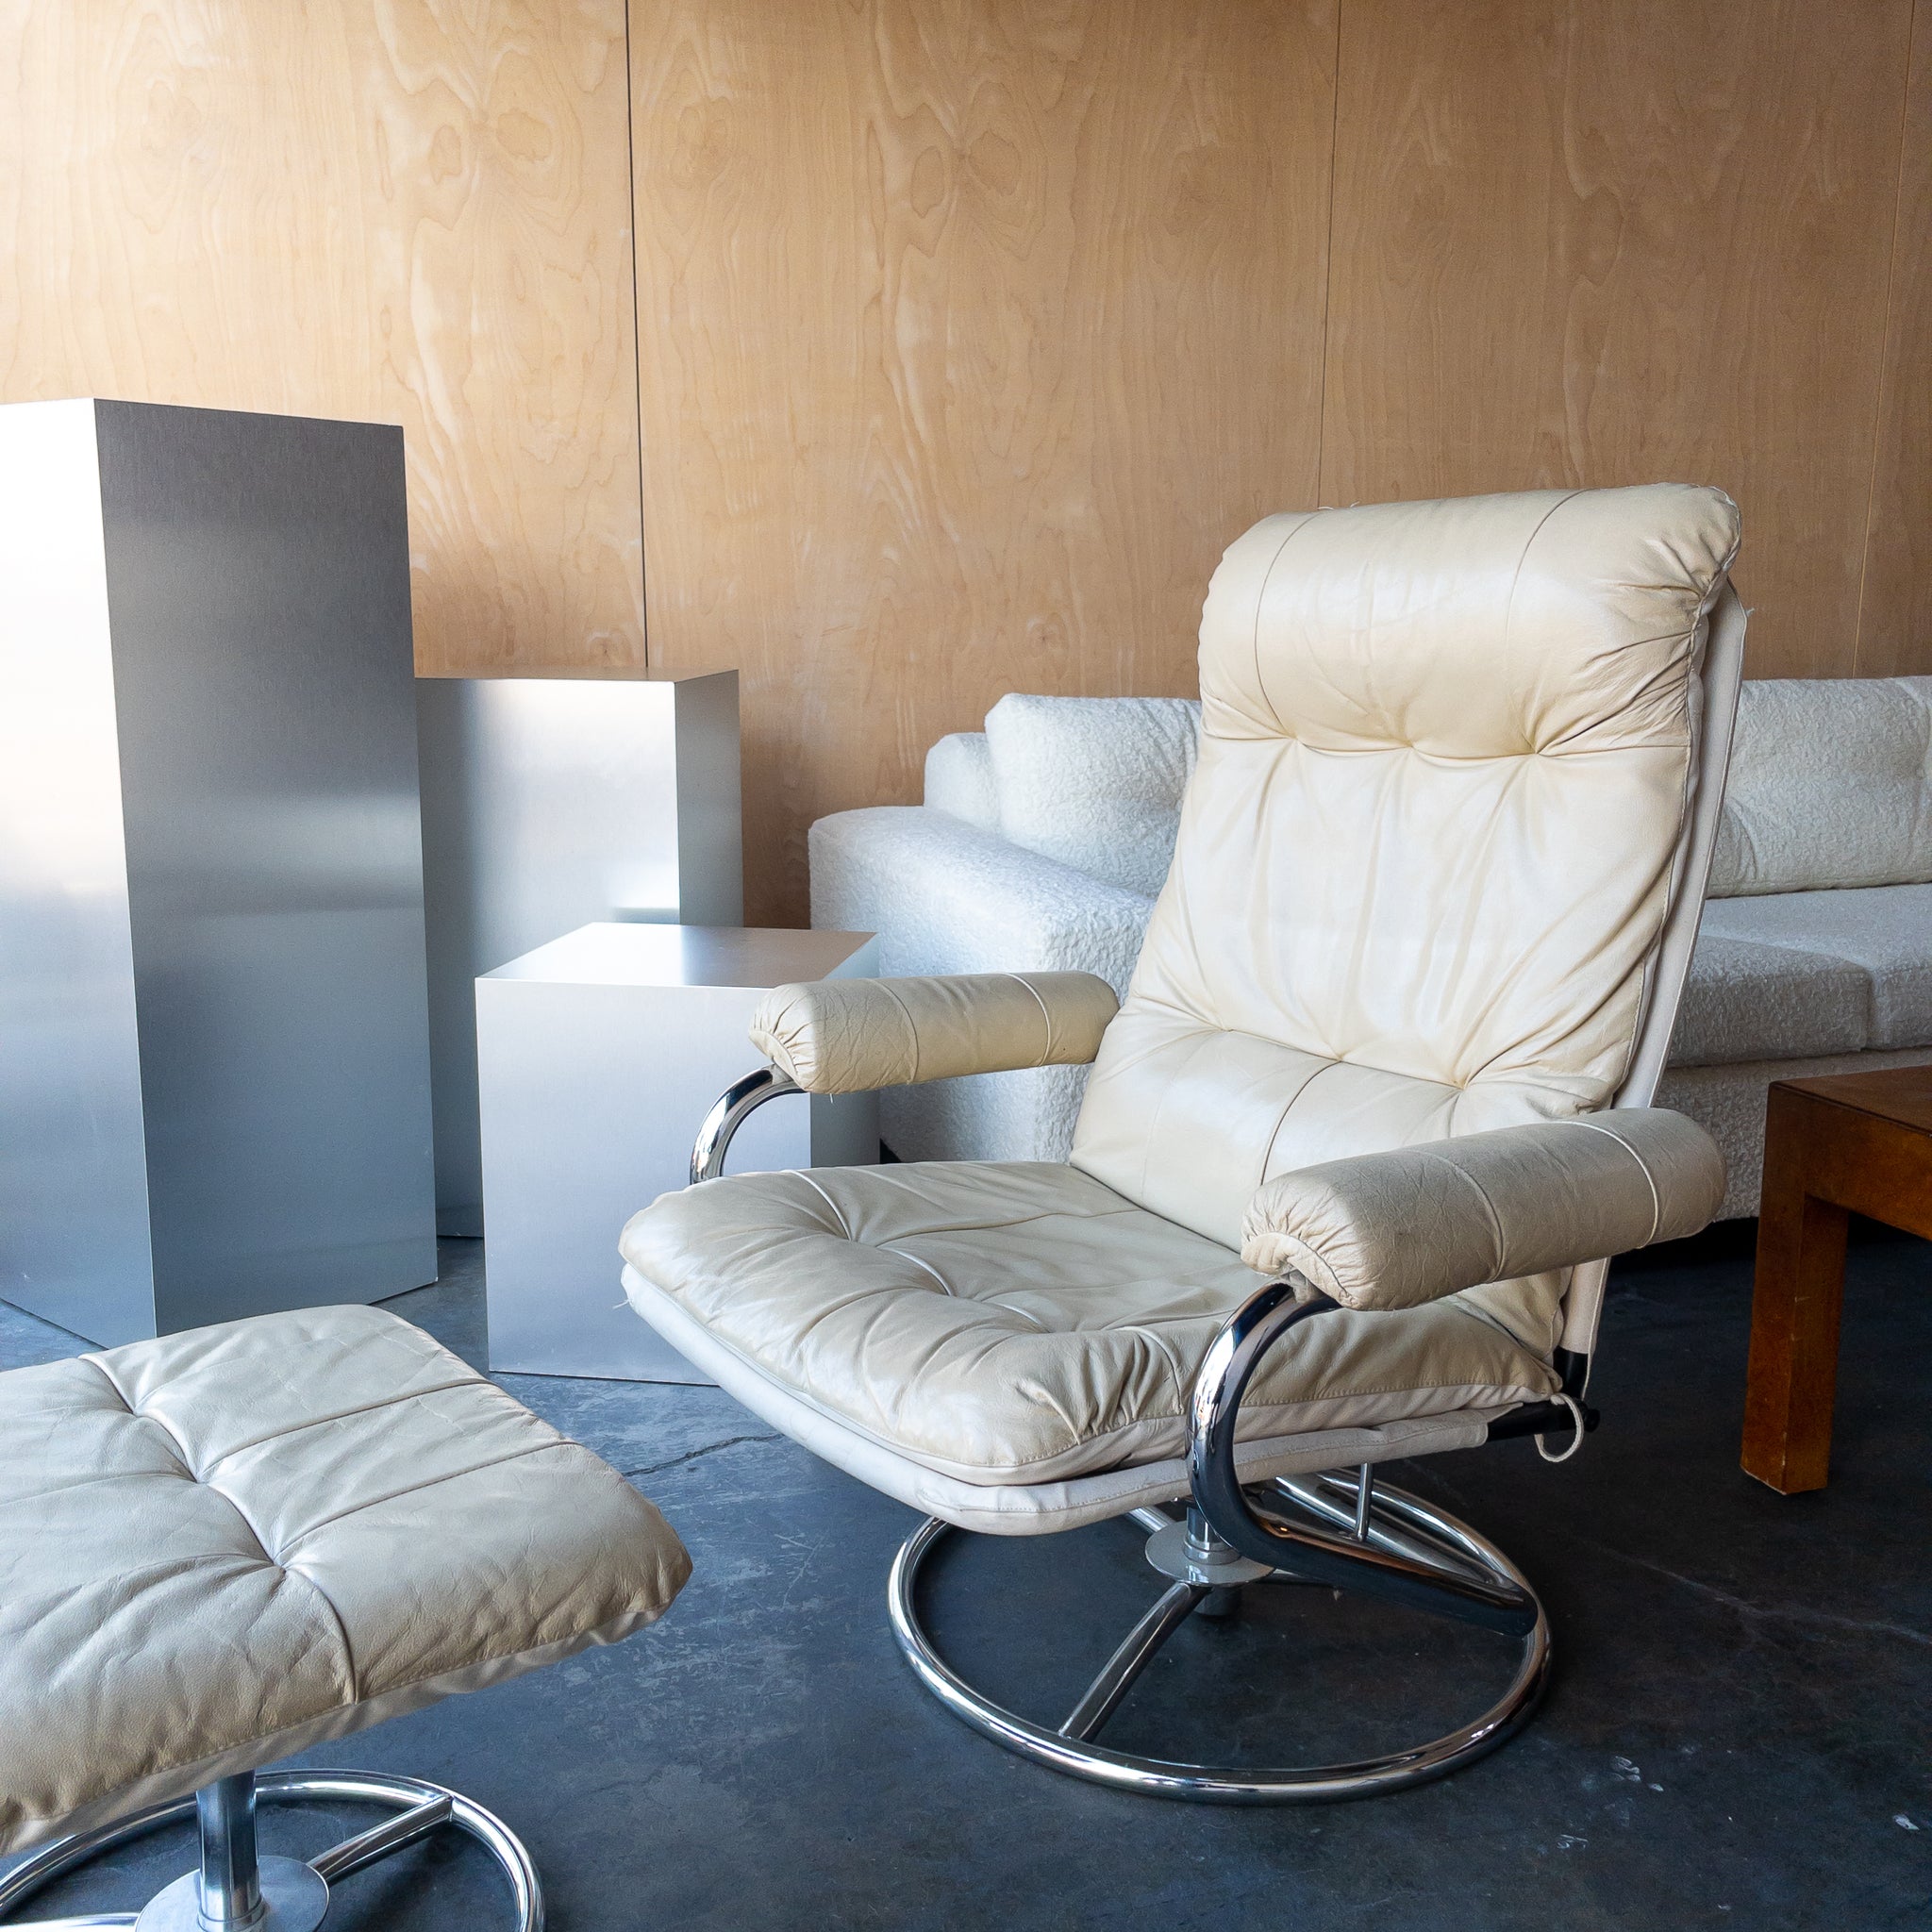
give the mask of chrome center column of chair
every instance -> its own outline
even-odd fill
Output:
[[[768,1423],[926,1517],[893,1564],[888,1598],[897,1640],[923,1682],[956,1714],[1003,1744],[1057,1769],[1122,1789],[1228,1803],[1326,1799],[1391,1790],[1467,1764],[1523,1724],[1546,1680],[1551,1633],[1534,1590],[1501,1550],[1445,1512],[1377,1477],[1379,1462],[1532,1434],[1561,1460],[1596,1421],[1585,1400],[1608,1256],[1696,1231],[1721,1202],[1723,1161],[1700,1127],[1651,1107],[1701,908],[1740,670],[1743,614],[1726,578],[1738,541],[1736,508],[1717,491],[1665,485],[1327,511],[1266,520],[1229,548],[1202,618],[1203,738],[1174,861],[1124,1004],[1091,975],[1036,972],[777,989],[751,1029],[769,1063],[720,1101],[694,1152],[692,1188],[657,1202],[625,1231],[625,1290],[644,1319]],[[1314,1582],[1486,1627],[1521,1651],[1502,1697],[1445,1738],[1358,1761],[1303,1767],[1181,1762],[1108,1749],[1099,1736],[1154,1655],[1191,1617],[1224,1615],[1250,1588]],[[921,1566],[948,1533],[1044,1534],[1119,1517],[1147,1535],[1147,1560],[1169,1580],[1058,1725],[1008,1711],[942,1659],[919,1613]],[[764,1100],[1092,1061],[1070,1163],[955,1162],[724,1177],[730,1131]]]

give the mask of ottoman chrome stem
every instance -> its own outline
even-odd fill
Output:
[[[272,1772],[220,1780],[193,1797],[165,1802],[43,1846],[0,1879],[0,1922],[8,1932],[76,1932],[85,1927],[134,1927],[136,1932],[300,1932],[319,1925],[327,1908],[327,1887],[448,1824],[467,1833],[491,1856],[509,1886],[515,1932],[544,1932],[541,1887],[524,1844],[495,1816],[464,1796],[421,1779],[365,1772],[315,1770]],[[102,1852],[194,1814],[203,1825],[203,1864],[157,1894],[141,1913],[94,1913],[55,1920],[17,1922],[8,1916],[33,1893]],[[394,1807],[398,1814],[308,1859],[256,1857],[253,1826],[257,1801],[374,1804]],[[254,1918],[234,1916],[238,1905],[243,1911],[252,1890],[257,1909]]]
[[[255,1824],[256,1790],[252,1772],[218,1779],[196,1793],[201,1846],[201,1868],[198,1879],[198,1917],[208,1932],[238,1932],[259,1925],[267,1916],[259,1883]]]

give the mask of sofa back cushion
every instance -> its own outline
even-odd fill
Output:
[[[928,751],[924,761],[923,802],[926,807],[943,811],[989,833],[999,834],[1001,829],[997,792],[987,739],[982,733],[958,733],[941,738]]]
[[[1877,679],[1748,681],[1742,687],[1725,802],[1713,859],[1709,895],[1723,897],[1932,881],[1932,677]]]
[[[1087,698],[1009,694],[986,716],[986,736],[997,791],[1001,830],[1008,841],[1108,882],[1151,897],[1159,891],[1173,856],[1182,797],[1196,760],[1201,706],[1194,700],[1153,698]]]

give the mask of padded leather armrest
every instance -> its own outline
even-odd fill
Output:
[[[1295,1275],[1339,1303],[1357,1308],[1391,1309],[1417,1306],[1467,1288],[1578,1263],[1695,1233],[1708,1224],[1722,1203],[1726,1179],[1723,1157],[1706,1130],[1679,1113],[1654,1108],[1607,1112],[1584,1120],[1543,1122],[1324,1163],[1274,1177],[1257,1190],[1244,1218],[1241,1255],[1248,1266],[1272,1276]]]
[[[750,1025],[750,1040],[806,1091],[824,1094],[862,1091],[982,1073],[1091,1062],[1119,1003],[1110,985],[1093,974],[1074,971],[849,979],[777,986],[763,999]]]

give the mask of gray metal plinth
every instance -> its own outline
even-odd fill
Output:
[[[477,980],[476,1000],[485,1192],[490,1364],[496,1371],[681,1382],[708,1380],[624,1302],[617,1244],[625,1222],[658,1196],[687,1185],[692,1131],[724,1089],[757,1060],[746,1028],[765,991],[776,984],[875,974],[876,943],[869,934],[608,924],[590,924]],[[872,1163],[878,1158],[876,1095],[791,1095],[759,1109],[738,1137],[732,1165],[737,1172]]]
[[[426,1780],[355,1771],[282,1771],[256,1774],[255,1798],[271,1803],[362,1803],[387,1806],[403,1814],[318,1855],[300,1868],[326,1889],[445,1824],[464,1831],[489,1852],[510,1889],[515,1932],[543,1932],[545,1918],[541,1882],[525,1846],[500,1820],[472,1800]],[[99,1913],[51,1921],[14,1922],[11,1913],[45,1886],[114,1847],[196,1814],[198,1798],[191,1796],[144,1808],[92,1830],[53,1841],[29,1857],[0,1881],[0,1921],[19,1932],[54,1932],[54,1928],[124,1926],[157,1932],[142,1913]],[[196,1883],[198,1875],[191,1873],[158,1894],[151,1907]],[[282,1921],[274,1921],[250,1932],[286,1932]],[[261,1870],[295,1862],[267,1858],[258,1861]],[[291,1900],[301,1882],[279,1888]],[[179,1923],[203,1932],[198,1916]],[[158,1922],[173,1932],[175,1920]]]
[[[916,1596],[921,1566],[953,1526],[929,1518],[910,1537],[896,1557],[888,1584],[889,1609],[896,1641],[923,1684],[958,1718],[1006,1748],[1060,1773],[1138,1794],[1196,1802],[1242,1805],[1328,1802],[1386,1793],[1446,1775],[1495,1749],[1527,1721],[1547,1684],[1551,1649],[1548,1625],[1539,1602],[1536,1625],[1523,1642],[1520,1665],[1502,1697],[1479,1717],[1441,1739],[1359,1761],[1314,1767],[1221,1766],[1158,1759],[1113,1751],[1091,1741],[1161,1643],[1215,1592],[1204,1582],[1176,1581],[1129,1632],[1066,1723],[1055,1730],[998,1706],[965,1682],[940,1656],[919,1616]],[[1383,1484],[1374,1492],[1374,1513],[1412,1547],[1420,1538],[1435,1547],[1447,1568],[1464,1564],[1528,1591],[1527,1581],[1501,1551],[1467,1525],[1412,1495]],[[1149,1521],[1157,1512],[1136,1511],[1132,1521],[1163,1536],[1172,1525]],[[1298,1479],[1289,1493],[1300,1502],[1315,1490]]]
[[[97,1342],[115,1343],[259,1312],[385,1297],[435,1279],[425,938],[402,432],[383,425],[84,400],[0,406],[0,1295]]]
[[[557,672],[505,677],[425,678],[418,681],[439,1229],[449,1236],[483,1233],[474,990],[475,978],[591,921],[621,921],[735,927],[742,917],[738,673],[727,671],[689,675],[613,672],[591,676]]]

